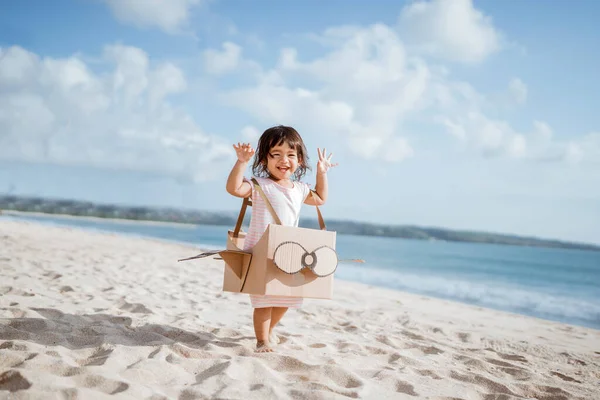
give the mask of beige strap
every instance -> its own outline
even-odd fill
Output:
[[[326,230],[326,226],[320,210],[318,206],[315,206],[317,211],[319,224],[321,230]],[[311,190],[310,191],[311,195],[315,202],[316,203],[317,202],[316,193],[315,191]]]
[[[255,178],[252,178],[252,182],[253,182],[256,188],[266,205],[273,218],[276,224],[281,225],[282,225],[281,221],[280,220],[272,206],[270,202],[266,196],[264,192]]]
[[[234,229],[233,236],[236,239],[239,235],[244,218],[247,207],[252,205],[251,199],[249,198],[244,198],[240,211],[236,225]]]
[[[252,181],[263,200],[264,201],[276,224],[282,225],[282,224],[266,195],[255,178],[252,178]],[[320,210],[318,206],[316,206],[319,224],[321,230],[326,230],[326,226]],[[314,200],[317,202],[316,193],[312,190],[309,191]]]

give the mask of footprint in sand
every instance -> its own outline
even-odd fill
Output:
[[[517,361],[526,363],[528,362],[526,358],[524,356],[512,354],[506,354],[497,352],[498,356],[502,358],[503,359],[511,361]]]
[[[459,332],[457,335],[459,339],[460,339],[462,343],[466,343],[470,342],[470,337],[472,336],[468,333],[463,332]]]
[[[519,381],[524,381],[529,380],[532,378],[532,374],[528,371],[522,368],[508,368],[504,367],[499,369],[501,371],[506,374],[511,375],[512,378]]]
[[[430,377],[437,380],[442,379],[439,375],[434,372],[434,371],[426,369],[416,369],[415,371],[420,375]]]
[[[531,379],[532,374],[528,370],[516,365],[503,361],[490,358],[486,358],[485,361],[495,366],[499,367],[498,369],[502,372],[509,375],[514,379],[519,380],[527,380]]]
[[[9,294],[18,296],[29,297],[35,296],[35,294],[30,292],[28,292],[8,286],[4,287],[0,287],[0,295],[7,295]]]
[[[389,354],[389,350],[383,349],[378,347],[366,345],[365,348],[365,349],[369,351],[371,355],[385,355]]]
[[[33,385],[18,371],[14,370],[10,370],[0,374],[0,390],[12,392],[29,389]]]
[[[412,396],[419,396],[419,394],[415,392],[413,385],[397,378],[397,371],[381,370],[373,374],[372,378],[377,381],[384,384],[389,387],[390,386],[394,387],[396,392],[406,394]]]
[[[154,313],[144,305],[139,303],[128,303],[127,301],[123,300],[117,305],[119,309],[133,313],[150,314]]]
[[[572,394],[560,388],[556,387],[541,385],[537,385],[523,384],[518,386],[522,389],[522,395],[528,398],[532,398],[546,400],[569,400],[574,398]]]
[[[380,335],[375,338],[378,342],[387,345],[395,349],[397,349],[401,347],[399,343],[398,343],[390,337],[386,335]]]
[[[349,389],[353,389],[360,388],[364,386],[363,380],[359,377],[355,376],[346,370],[340,367],[333,365],[324,365],[323,368],[324,375],[339,386]]]
[[[71,377],[80,375],[84,372],[84,368],[80,367],[75,367],[71,365],[67,364],[60,359],[55,362],[47,363],[41,362],[36,365],[36,369],[39,370],[44,371],[50,374],[61,377]]]
[[[22,331],[33,333],[41,332],[49,329],[49,325],[46,321],[42,319],[20,318],[15,318],[9,322],[9,326],[17,330]]]
[[[58,278],[62,277],[62,275],[53,271],[51,271],[44,273],[43,276],[47,277],[52,280],[58,279]]]
[[[514,368],[519,368],[513,364],[509,363],[504,361],[488,358],[485,360],[489,363],[496,365],[496,366]]]
[[[418,334],[411,332],[407,330],[403,330],[401,333],[405,336],[409,338],[409,339],[422,341],[426,339],[422,336]]]
[[[105,364],[109,357],[113,352],[114,348],[107,346],[109,345],[104,345],[97,348],[87,357],[83,359],[78,361],[79,365],[86,366],[100,366]]]
[[[102,376],[98,375],[80,375],[73,378],[80,386],[91,389],[95,389],[104,393],[108,394],[113,395],[126,391],[129,387],[127,383],[106,378]]]
[[[442,354],[445,352],[444,351],[434,346],[417,346],[424,354],[429,355],[435,355]]]
[[[456,355],[452,358],[454,359],[461,362],[466,366],[478,369],[478,370],[482,370],[486,368],[486,364],[482,361],[478,359],[470,357],[463,355]]]
[[[566,381],[571,382],[582,383],[582,382],[578,380],[568,376],[561,373],[552,371],[551,374],[558,377],[563,380]]]
[[[388,364],[390,364],[394,363],[403,357],[403,356],[398,353],[392,353],[388,358]]]
[[[428,400],[465,400],[464,398],[452,397],[447,397],[443,396],[445,397],[429,397]],[[491,399],[495,399],[495,397],[491,397]],[[484,399],[487,399],[487,397],[484,397]]]
[[[222,375],[229,369],[231,365],[231,361],[224,361],[226,362],[219,363],[208,368],[201,372],[196,375],[196,384],[200,384],[204,381],[214,376]]]
[[[170,364],[177,365],[182,363],[182,359],[174,354],[170,354],[165,357],[165,361],[169,363]]]
[[[504,385],[487,378],[481,375],[477,374],[462,375],[454,371],[450,371],[450,377],[453,379],[470,384],[475,384],[487,390],[489,394],[497,395],[500,394],[506,394],[506,395],[518,397],[516,394],[511,391],[508,387]],[[491,398],[497,398],[496,396]]]
[[[31,353],[31,354],[20,352],[4,352],[0,358],[0,368],[18,368],[22,366],[24,362],[25,362],[36,357],[38,353]]]
[[[58,319],[63,318],[65,314],[59,310],[54,309],[50,308],[32,308],[33,311],[35,311],[43,317],[47,319],[54,320]]]
[[[59,291],[61,294],[70,292],[74,292],[74,289],[70,286],[67,285],[60,287]]]
[[[5,349],[17,351],[28,351],[29,349],[27,345],[25,344],[20,343],[16,343],[10,340],[7,341],[0,344],[0,350]]]
[[[568,364],[580,366],[585,366],[588,364],[587,363],[574,357],[574,356],[569,353],[565,352],[559,354],[564,357],[565,357]]]
[[[414,387],[414,386],[408,383],[398,380],[396,383],[396,392],[407,394],[411,396],[418,396],[418,393],[415,392]]]
[[[392,353],[388,358],[388,364],[407,366],[418,367],[422,367],[423,363],[412,358],[405,356],[402,355],[398,353]]]

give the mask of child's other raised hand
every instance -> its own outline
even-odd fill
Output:
[[[233,146],[236,152],[237,157],[240,162],[249,162],[252,157],[255,153],[255,151],[249,143],[244,143],[240,144],[238,141],[237,146],[235,143]]]
[[[317,164],[317,173],[319,174],[323,174],[327,173],[330,168],[337,167],[338,163],[333,164],[332,165],[331,160],[333,153],[330,153],[328,157],[327,157],[325,147],[322,152],[320,148],[316,149],[318,150],[319,160]]]

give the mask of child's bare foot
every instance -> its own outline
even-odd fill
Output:
[[[274,351],[272,347],[270,346],[269,342],[257,341],[256,348],[256,352],[259,353],[272,352]]]
[[[273,345],[276,345],[280,343],[279,337],[272,331],[271,331],[269,335],[269,343]]]

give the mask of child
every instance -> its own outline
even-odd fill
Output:
[[[300,210],[303,203],[318,206],[325,204],[328,193],[327,171],[336,165],[331,164],[331,154],[326,158],[326,150],[318,150],[319,159],[317,166],[315,196],[310,195],[310,190],[307,184],[299,182],[309,168],[307,151],[302,139],[294,128],[285,126],[276,126],[266,130],[259,139],[258,146],[252,168],[253,174],[272,205],[283,225],[298,226]],[[245,170],[255,151],[249,143],[233,145],[238,158],[228,178],[226,188],[231,195],[243,198],[252,196],[252,213],[250,225],[244,243],[244,250],[249,250],[257,243],[269,224],[274,222],[263,200],[249,180],[244,177]],[[273,329],[289,308],[299,308],[302,304],[302,298],[272,296],[250,295],[251,302],[254,309],[253,321],[257,344],[256,352],[271,352],[275,339]]]

